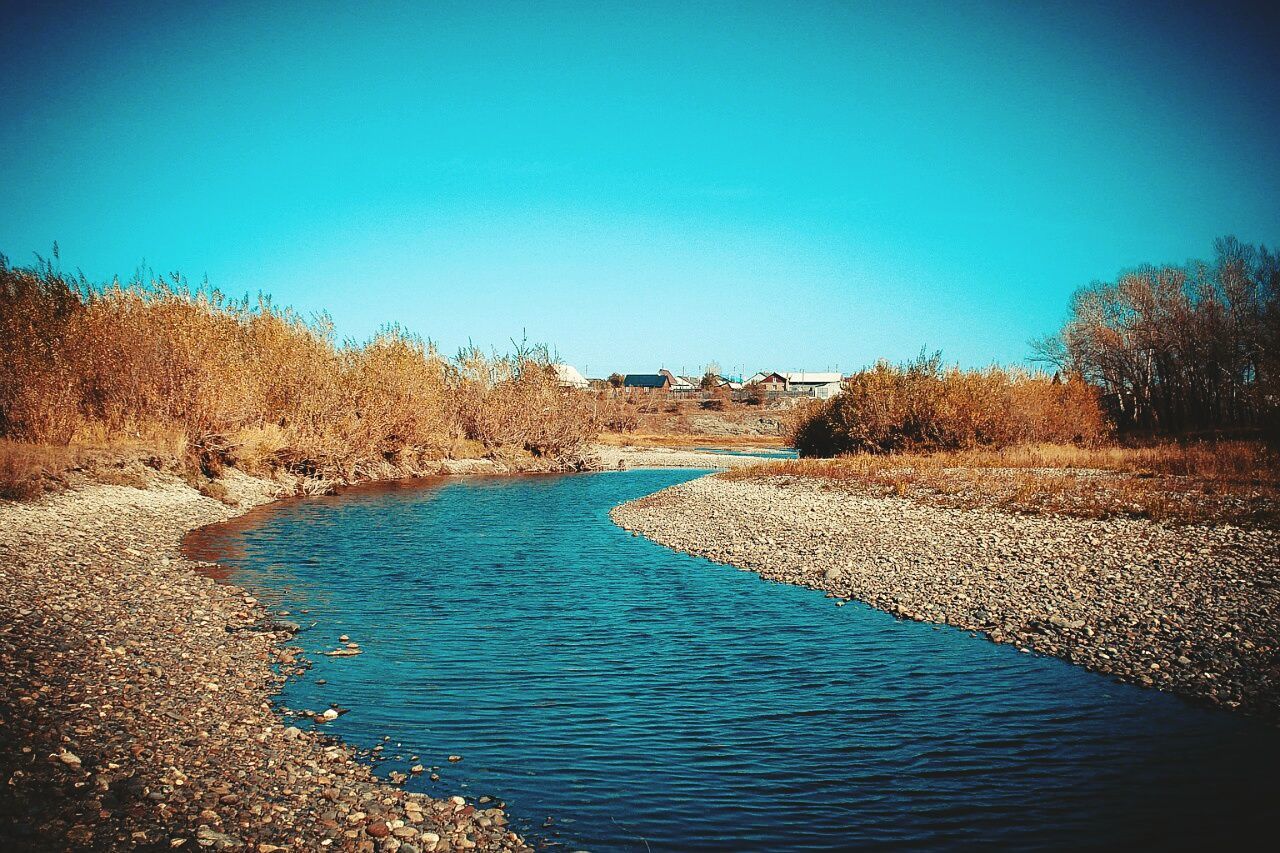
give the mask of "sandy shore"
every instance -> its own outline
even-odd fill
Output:
[[[229,472],[225,481],[242,502],[235,508],[205,497],[175,478],[158,475],[148,489],[94,485],[25,505],[0,502],[0,779],[0,850],[195,849],[417,851],[526,849],[497,807],[414,795],[375,778],[349,747],[285,724],[269,703],[286,676],[279,673],[302,650],[289,647],[294,626],[276,622],[240,588],[211,581],[178,553],[185,531],[229,518],[275,496],[272,485]],[[422,756],[424,764],[442,764],[447,756]]]
[[[615,522],[675,549],[754,571],[765,578],[825,590],[839,600],[856,599],[905,618],[938,622],[986,633],[995,641],[1062,658],[1121,679],[1280,719],[1280,532],[1220,526],[1172,527],[1139,520],[1088,520],[926,506],[903,499],[864,497],[824,489],[810,481],[775,479],[739,482],[706,476],[613,509]]]

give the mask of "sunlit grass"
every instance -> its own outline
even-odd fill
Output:
[[[1221,522],[1273,527],[1280,523],[1280,456],[1259,442],[1224,441],[1183,444],[1168,442],[1145,447],[1104,446],[1091,448],[1056,444],[1028,444],[997,450],[888,454],[861,454],[825,459],[782,460],[718,475],[730,479],[797,478],[860,494],[905,497],[927,503],[966,508],[989,508],[1028,513],[1056,513],[1089,518],[1128,516],[1180,523]]]

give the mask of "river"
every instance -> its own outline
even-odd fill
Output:
[[[1129,844],[1177,846],[1238,840],[1274,806],[1280,734],[1253,720],[1110,680],[1054,659],[1033,656],[956,630],[900,620],[856,603],[838,609],[824,595],[672,552],[620,530],[607,517],[610,507],[704,473],[684,470],[640,470],[582,475],[460,479],[353,489],[340,496],[283,501],[189,537],[189,552],[221,562],[228,577],[308,626],[297,642],[312,652],[335,648],[342,633],[361,644],[363,655],[345,658],[316,657],[313,670],[288,684],[279,700],[288,707],[322,710],[334,702],[351,710],[325,728],[365,749],[391,737],[377,771],[408,770],[414,754],[442,777],[413,776],[407,786],[436,795],[490,796],[505,803],[515,829],[534,841],[571,850],[832,850],[856,846],[1053,848]]]

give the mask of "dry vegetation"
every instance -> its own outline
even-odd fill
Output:
[[[1036,344],[1041,357],[1101,388],[1107,411],[1120,429],[1181,434],[1191,430],[1264,429],[1276,437],[1280,422],[1280,258],[1276,254],[1229,237],[1216,241],[1214,259],[1178,265],[1146,266],[1121,274],[1115,282],[1097,282],[1075,292],[1070,317],[1061,332]]]
[[[726,395],[708,400],[683,400],[677,394],[653,393],[654,394],[617,395],[599,439],[601,443],[617,446],[647,446],[664,447],[721,446],[779,447],[785,444],[779,427],[786,410],[732,401]]]
[[[995,367],[979,370],[943,368],[940,354],[923,356],[900,367],[882,362],[847,379],[841,395],[795,410],[784,424],[785,434],[803,457],[827,457],[847,453],[877,453],[1002,447],[1031,442],[1095,444],[1108,434],[1108,427],[1095,388],[1079,380],[1066,381],[1041,373]]]
[[[233,300],[206,288],[190,288],[179,278],[98,285],[65,276],[45,261],[33,269],[13,268],[0,256],[0,438],[8,439],[0,456],[0,489],[13,496],[27,495],[119,445],[166,448],[209,476],[228,464],[259,475],[282,471],[343,482],[414,468],[430,460],[460,456],[529,454],[571,461],[609,418],[611,400],[559,388],[546,348],[519,346],[510,355],[487,355],[473,349],[446,360],[425,340],[392,325],[364,344],[337,341],[327,316],[309,320],[264,298]]]
[[[1182,444],[1168,443],[1136,448],[1033,444],[1005,448],[933,453],[861,454],[828,459],[808,459],[776,462],[719,475],[733,479],[784,477],[816,478],[828,486],[861,494],[904,497],[930,504],[961,508],[985,507],[1023,513],[1057,513],[1089,518],[1138,517],[1173,523],[1221,523],[1273,527],[1280,523],[1280,455],[1257,442],[1226,441],[1213,443]]]
[[[1280,369],[1280,258],[1266,250],[1225,238],[1217,242],[1214,262],[1138,269],[1111,283],[1096,283],[1075,294],[1071,317],[1062,333],[1037,344],[1041,356],[1061,368],[1055,375],[994,367],[983,370],[944,368],[938,354],[898,366],[881,363],[848,379],[840,396],[796,410],[784,423],[784,435],[804,457],[841,457],[774,464],[727,475],[746,478],[780,475],[816,477],[834,486],[876,494],[894,494],[952,506],[993,506],[1020,512],[1056,512],[1089,517],[1125,515],[1175,522],[1222,522],[1274,526],[1280,518],[1280,467],[1276,453],[1261,442],[1219,441],[1127,447],[1109,445],[1115,436],[1221,434],[1275,436]]]
[[[688,432],[634,433],[601,432],[598,440],[602,444],[619,447],[687,448],[700,447],[751,449],[764,449],[784,447],[782,436],[750,434],[726,434],[686,431]]]

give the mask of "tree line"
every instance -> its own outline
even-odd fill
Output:
[[[1229,236],[1215,241],[1212,260],[1194,260],[1182,265],[1147,265],[1121,273],[1115,281],[1093,283],[1076,291],[1071,301],[1069,318],[1058,333],[1032,343],[1038,357],[1099,387],[1105,408],[1119,429],[1154,434],[1181,434],[1208,431],[1262,430],[1275,438],[1280,392],[1280,255]]]

